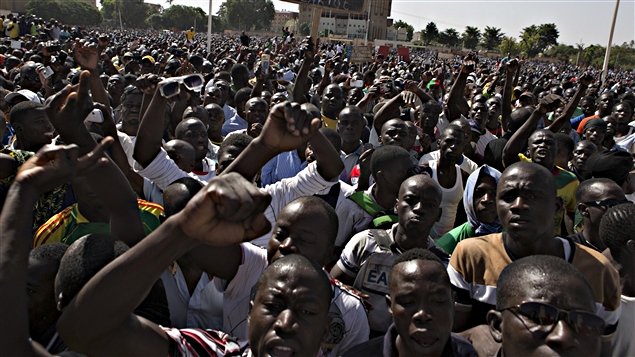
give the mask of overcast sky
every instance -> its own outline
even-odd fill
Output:
[[[486,26],[500,27],[506,35],[518,37],[522,29],[533,24],[555,23],[560,32],[559,43],[574,44],[581,42],[586,46],[593,44],[606,45],[616,0],[423,0],[393,0],[391,18],[408,22],[418,31],[431,21],[436,23],[440,31],[452,27],[462,32],[467,25],[482,29]],[[621,0],[614,34],[613,43],[620,44],[635,39],[635,0]],[[207,12],[209,4],[208,0],[175,0],[174,4],[194,6],[200,7]],[[287,10],[298,11],[298,5],[282,1],[273,0],[277,10]],[[216,14],[223,0],[212,0],[212,12]],[[145,0],[148,2],[167,5],[165,0]]]

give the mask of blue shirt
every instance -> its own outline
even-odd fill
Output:
[[[306,161],[302,161],[298,155],[296,150],[291,151],[282,153],[276,156],[263,166],[261,173],[261,179],[262,187],[275,183],[285,178],[295,177],[299,172],[307,166]]]

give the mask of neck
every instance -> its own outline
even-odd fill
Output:
[[[486,125],[486,127],[492,130],[497,129],[499,125],[498,118],[496,117],[490,117],[487,122]]]
[[[550,255],[564,258],[564,254],[561,243],[553,236],[553,230],[542,234],[539,238],[528,244],[524,244],[516,240],[511,238],[508,234],[504,236],[506,239],[506,244],[508,249],[515,258],[518,259],[533,255]]]
[[[439,163],[438,167],[443,169],[454,168],[456,161],[452,161],[445,159],[443,155],[441,155],[439,161]]]
[[[36,152],[40,150],[44,145],[41,145],[37,144],[24,140],[20,140],[19,136],[16,140],[14,147],[20,150],[27,151]]]
[[[616,131],[616,135],[613,136],[615,137],[622,137],[627,135],[630,129],[628,125],[618,125]]]
[[[80,213],[85,218],[92,223],[108,223],[110,220],[110,216],[108,211],[102,204],[96,207],[88,205],[82,202],[78,202],[78,206],[77,209]]]
[[[221,133],[221,128],[220,128],[216,131],[214,131],[208,130],[208,138],[213,142],[218,143],[222,142],[224,138],[223,137]]]
[[[601,251],[603,251],[608,248],[602,241],[599,236],[599,227],[595,226],[586,218],[584,221],[584,229],[582,233],[585,239],[591,244],[597,248]]]
[[[380,186],[376,184],[373,189],[373,194],[375,198],[377,203],[385,209],[389,209],[389,208],[394,206],[397,197],[397,193],[387,192],[380,187]]]
[[[330,119],[334,119],[335,121],[336,117],[336,113],[333,113],[322,111],[322,115],[323,115],[329,118]]]
[[[194,170],[200,172],[204,172],[203,167],[203,159],[196,159],[195,161]]]
[[[430,229],[424,230],[417,230],[409,231],[405,228],[400,225],[396,228],[395,237],[395,242],[404,250],[409,250],[415,248],[428,249],[428,238]]]
[[[425,127],[424,128],[423,126],[422,131],[425,133],[432,136],[433,139],[434,137],[434,127],[429,127],[431,128]]]
[[[341,149],[344,153],[349,154],[355,151],[359,148],[360,144],[358,140],[357,142],[342,142]]]
[[[136,136],[138,131],[138,126],[131,125],[126,123],[127,122],[122,122],[122,131],[126,134],[130,136]]]

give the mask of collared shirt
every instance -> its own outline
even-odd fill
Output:
[[[334,130],[337,130],[337,125],[338,121],[337,119],[333,119],[326,117],[323,113],[321,117],[321,118],[324,125],[325,126]]]
[[[247,128],[247,121],[238,115],[234,109],[234,115],[231,117],[226,117],[226,120],[223,125],[221,129],[221,133],[225,136],[231,132]]]
[[[351,172],[355,166],[359,163],[359,158],[362,153],[362,148],[363,144],[360,139],[359,145],[360,144],[358,148],[354,151],[349,154],[347,154],[343,151],[340,152],[340,157],[344,163],[345,169],[340,176],[340,180],[350,184],[350,176]]]
[[[261,182],[263,187],[274,183],[286,178],[292,177],[298,174],[301,170],[307,166],[306,161],[302,161],[297,152],[297,150],[292,150],[287,152],[284,152],[276,156],[263,166],[261,172]]]

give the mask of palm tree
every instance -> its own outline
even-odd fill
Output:
[[[485,48],[489,50],[493,50],[499,47],[502,41],[504,33],[502,33],[500,28],[486,26],[483,32],[483,44]]]
[[[481,36],[480,30],[477,27],[467,26],[463,34],[463,39],[465,48],[473,49],[477,46],[480,40]]]

